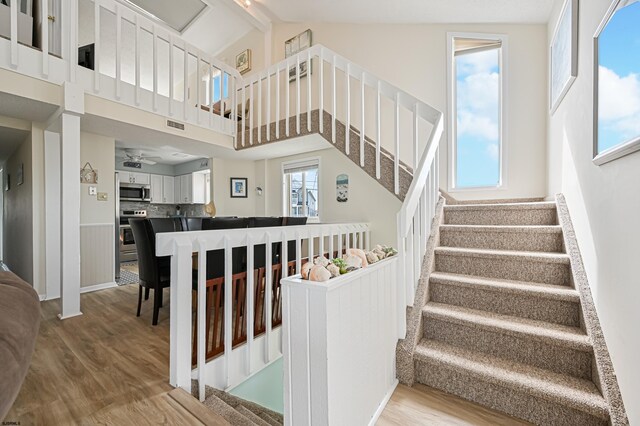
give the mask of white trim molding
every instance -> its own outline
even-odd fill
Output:
[[[447,112],[446,116],[448,149],[448,159],[447,186],[448,192],[484,191],[489,190],[503,190],[507,188],[507,157],[508,145],[507,141],[508,103],[508,36],[503,34],[476,33],[466,32],[447,32],[447,73],[446,77],[447,91]],[[499,182],[497,186],[466,187],[458,188],[456,184],[456,145],[455,141],[456,129],[456,120],[455,113],[457,109],[454,85],[456,80],[455,76],[454,55],[454,48],[453,41],[457,38],[462,38],[484,40],[499,40],[501,45],[499,54],[500,78],[499,132],[500,136],[499,151],[499,163],[500,173]]]

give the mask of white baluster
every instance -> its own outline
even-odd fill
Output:
[[[94,0],[94,91],[98,94],[100,87],[100,61],[102,52],[100,31],[101,27],[101,11],[100,0]],[[44,15],[42,19],[48,18],[48,15]],[[43,0],[42,3],[48,3],[48,0]],[[48,24],[44,24],[43,27],[47,27],[48,32]],[[137,22],[137,14],[136,16],[136,24]],[[137,26],[135,30],[139,30]]]
[[[197,307],[197,337],[198,341],[197,346],[198,388],[199,386],[199,399],[202,403],[205,399],[205,375],[206,353],[206,264],[207,260],[204,239],[199,239],[198,242],[199,249],[198,254]]]
[[[48,5],[48,1],[41,0],[40,5],[42,10],[41,15],[41,28],[42,38],[41,42],[42,48],[42,73],[44,77],[47,77],[49,73],[49,42],[48,19],[49,14]],[[96,78],[96,74],[94,71],[94,79]],[[97,5],[98,0],[95,0]]]
[[[135,17],[135,105],[138,106],[140,105],[140,92],[141,88],[140,71],[141,52],[140,49],[140,34],[139,15],[136,14]],[[97,64],[96,67],[95,74],[99,79],[99,74]],[[96,60],[98,55],[96,54]]]
[[[379,80],[377,84],[376,107],[376,178],[380,179],[381,176],[380,169],[381,139],[381,83]]]
[[[184,47],[184,71],[183,98],[184,102],[183,103],[183,111],[184,119],[188,120],[189,117],[188,108],[190,102],[188,98],[189,96],[189,53],[188,46],[185,42]]]
[[[413,165],[414,177],[416,174],[418,165],[419,157],[419,121],[418,110],[419,106],[417,102],[415,105],[414,103],[413,118]]]
[[[214,73],[213,68],[213,61],[211,60],[209,61],[208,78],[208,88],[209,88],[208,92],[209,104],[208,103],[209,111],[209,127],[213,127],[213,118],[214,114],[213,107],[214,102],[213,97],[214,92],[213,85],[214,87],[213,80]],[[229,94],[230,100],[235,100],[237,93],[230,91]],[[231,114],[229,118],[232,118]],[[237,122],[233,121],[237,124]]]
[[[276,90],[275,97],[276,101],[275,106],[276,111],[275,124],[275,135],[276,139],[280,139],[280,124],[279,126],[280,120],[280,79],[281,81],[280,67],[278,66],[276,73]]]
[[[272,98],[271,89],[271,75],[270,71],[267,71],[267,98],[266,109],[267,107],[266,116],[266,138],[267,142],[270,141],[271,118],[271,96]]]
[[[394,193],[399,195],[399,170],[400,148],[400,94],[401,93],[397,92],[395,102],[395,138],[394,161]]]
[[[116,95],[115,93],[116,100],[120,100],[121,94],[121,63],[122,41],[122,22],[121,9],[117,4],[115,5],[116,11],[116,40],[115,49],[116,71]]]
[[[173,111],[174,87],[174,74],[173,70],[174,58],[174,48],[173,35],[169,33],[169,102],[168,106],[169,110],[169,115],[173,116],[174,112]]]
[[[319,61],[319,84],[318,82],[319,88],[319,130],[320,134],[324,134],[324,92],[323,94],[324,88],[324,69],[323,50],[320,50],[318,63]]]
[[[309,236],[307,240],[308,246],[308,261],[312,263],[313,263],[314,255],[314,240],[313,236]]]
[[[157,112],[158,106],[158,63],[157,65],[158,57],[158,49],[157,42],[158,44],[157,28],[155,24],[152,26],[153,46],[153,99],[153,110]],[[186,87],[186,81],[185,84]]]
[[[254,340],[254,313],[255,315],[254,302],[255,287],[254,276],[254,248],[250,234],[251,233],[247,233],[247,276],[246,309],[247,315],[242,319],[246,321],[247,337],[247,348],[245,361],[246,365],[246,374],[250,376],[253,372],[252,363],[251,363]]]
[[[290,83],[289,72],[290,68],[289,67],[289,61],[287,58],[286,63],[286,70],[285,74],[286,84],[286,92],[285,111],[286,115],[285,116],[285,135],[289,138],[290,132],[290,89],[291,81]]]
[[[246,123],[246,87],[243,82],[242,91],[242,102],[241,109],[242,119],[241,124],[242,140],[242,144],[243,148],[245,145]]]
[[[253,94],[253,90],[254,82],[252,81],[249,86],[250,111],[249,116],[249,144],[253,146],[253,113],[255,110],[255,100]]]
[[[263,86],[262,80],[262,76],[258,74],[258,81],[257,79],[258,87],[258,103],[257,107],[258,111],[257,136],[257,141],[259,145],[261,143],[262,123],[262,84]]]
[[[295,234],[296,248],[296,270],[295,272],[296,274],[301,272],[301,251],[302,247],[301,242],[301,238],[298,230]]]
[[[269,363],[271,360],[270,340],[272,331],[272,302],[273,282],[272,272],[273,268],[272,259],[273,255],[272,250],[272,246],[270,234],[267,233],[266,238],[266,255],[265,288],[265,305],[263,311],[265,314],[265,324],[266,328],[265,343],[265,363]]]
[[[329,259],[331,259],[333,258],[334,246],[334,235],[332,231],[330,231],[329,234],[328,248],[329,254]]]
[[[232,313],[232,256],[232,247],[229,238],[225,236],[224,241],[225,272],[224,279],[224,366],[225,388],[230,385],[230,368],[233,336],[232,325],[233,318]]]
[[[219,92],[220,90],[220,109],[219,113],[221,119],[224,118],[224,90],[223,92],[224,86],[224,73],[223,69],[220,69]]]
[[[10,52],[11,66],[16,69],[18,65],[18,9],[19,5],[17,0],[12,0],[10,3]]]
[[[345,74],[346,78],[346,115],[345,138],[345,151],[348,157],[350,151],[350,130],[351,124],[350,120],[351,114],[350,83],[350,64],[347,62]]]
[[[361,118],[360,141],[360,166],[364,168],[365,158],[365,133],[366,129],[365,122],[365,74],[366,73],[362,72],[361,79]]]
[[[334,54],[332,62],[332,137],[331,139],[334,144],[336,143],[336,121],[337,107],[336,96],[337,92],[336,85],[336,57]]]
[[[201,70],[201,62],[200,53],[198,50],[196,53],[196,72],[195,70],[196,82],[195,96],[196,104],[196,121],[199,125],[201,121],[200,116],[202,115],[200,114],[201,110],[201,98],[200,100],[201,92],[200,88],[201,82],[201,78],[200,74]],[[170,66],[171,69],[171,63]]]
[[[322,232],[319,238],[318,255],[320,256],[324,256],[324,235]]]
[[[311,57],[310,50],[307,50],[307,108],[307,131],[311,133],[311,110],[312,106],[311,97],[312,93],[311,88]]]
[[[300,83],[300,57],[299,53],[296,57],[296,133],[300,135],[300,124],[301,106]]]

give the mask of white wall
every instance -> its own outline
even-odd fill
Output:
[[[440,110],[446,111],[446,32],[476,32],[508,35],[509,48],[507,60],[509,71],[507,78],[507,135],[505,143],[508,151],[507,189],[498,191],[460,192],[453,195],[461,199],[503,198],[544,196],[546,180],[545,169],[546,92],[547,76],[546,25],[368,25],[303,23],[299,24],[278,24],[273,27],[272,58],[274,63],[284,58],[284,41],[310,27],[314,44],[324,45]],[[447,146],[445,137],[441,145],[441,187],[446,189],[447,165]],[[401,152],[411,153],[410,137],[402,140]],[[359,114],[352,114],[356,121]]]
[[[214,159],[212,166],[213,192],[215,205],[217,210],[216,216],[255,216],[256,212],[256,193],[255,166],[254,161],[237,161],[225,159]],[[230,177],[239,177],[248,179],[247,198],[230,198]]]
[[[616,373],[631,425],[640,422],[640,371],[637,367],[640,339],[637,327],[640,322],[640,311],[637,306],[640,299],[640,278],[637,265],[640,251],[640,199],[639,195],[640,171],[640,151],[601,166],[592,164],[593,124],[593,35],[611,2],[607,0],[580,1],[579,46],[579,58],[578,77],[555,113],[549,119],[548,156],[548,197],[562,191],[566,196],[597,310]],[[548,28],[548,39],[551,40],[562,2],[558,2]]]
[[[265,36],[261,31],[254,29],[225,49],[217,55],[217,58],[234,68],[235,68],[235,60],[237,55],[246,49],[250,49],[252,56],[252,66],[251,70],[245,73],[242,77],[246,77],[250,76],[256,72],[264,70],[266,65],[265,58]]]
[[[319,213],[321,222],[327,223],[336,222],[371,222],[371,237],[374,244],[379,243],[396,246],[396,215],[402,206],[399,200],[345,156],[333,148],[287,157],[268,160],[266,166],[266,185],[262,196],[266,202],[266,216],[283,216],[283,191],[282,166],[284,162],[308,158],[319,157],[320,161],[319,177],[320,197]],[[347,202],[343,203],[338,202],[336,198],[336,176],[343,173],[349,174],[349,197]]]
[[[81,162],[80,167],[83,167],[88,161],[98,173],[98,185],[81,184],[81,203],[80,224],[103,223],[114,223],[115,219],[115,185],[114,181],[115,161],[115,139],[90,133],[81,132]],[[107,201],[98,201],[97,195],[89,195],[89,186],[96,186],[98,192],[103,192],[107,193]]]

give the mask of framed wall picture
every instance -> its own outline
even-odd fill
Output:
[[[302,51],[311,47],[312,43],[312,34],[310,28],[294,37],[291,38],[285,42],[285,58],[290,57]],[[299,74],[300,78],[306,76],[310,66],[306,61],[300,61]],[[296,67],[295,65],[289,69],[289,82],[295,81],[296,77]]]
[[[349,176],[346,174],[339,174],[336,178],[336,196],[338,202],[347,202],[348,200]]]
[[[550,47],[550,109],[552,114],[556,110],[577,76],[578,60],[578,0],[565,0],[565,1],[556,26]]]
[[[237,71],[241,74],[245,74],[251,70],[251,49],[247,49],[239,53],[236,57],[236,67]]]
[[[230,177],[230,198],[248,198],[247,185],[247,178]]]

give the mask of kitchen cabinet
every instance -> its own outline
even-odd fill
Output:
[[[175,204],[175,178],[171,176],[157,175],[150,175],[151,197],[151,204]]]
[[[210,191],[210,181],[208,173],[197,172],[175,177],[174,185],[175,203],[178,204],[206,204],[209,200],[208,194]]]
[[[146,173],[130,172],[122,171],[118,171],[119,175],[119,179],[121,183],[133,183],[137,184],[150,185],[150,174]]]
[[[164,203],[163,198],[163,175],[150,175],[150,184],[151,188],[150,193],[150,203],[155,204],[160,204]]]
[[[163,197],[163,203],[168,204],[175,204],[175,178],[171,176],[162,176],[163,180],[163,191],[162,189]]]
[[[188,174],[180,176],[180,203],[189,204],[193,203],[193,192],[192,194],[193,186],[193,179],[192,174]]]

